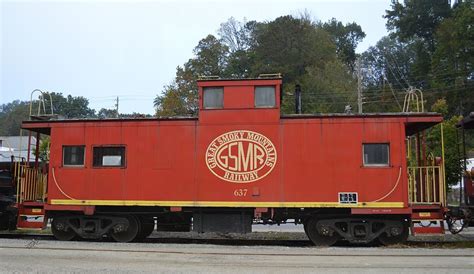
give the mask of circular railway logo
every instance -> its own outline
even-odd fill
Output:
[[[246,130],[238,130],[225,133],[219,136],[212,141],[208,147],[206,153],[206,163],[210,171],[218,177],[226,181],[234,183],[250,183],[262,179],[270,173],[276,164],[277,159],[277,155],[275,147],[269,138],[259,133]]]

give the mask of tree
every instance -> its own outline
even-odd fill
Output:
[[[195,58],[189,60],[190,66],[195,75],[204,76],[211,76],[220,75],[224,69],[226,65],[227,61],[228,47],[220,42],[216,37],[212,35],[208,35],[207,37],[199,41],[198,45],[194,49]]]
[[[449,187],[458,183],[462,169],[457,149],[456,124],[463,118],[460,116],[454,116],[446,119],[443,123],[443,133],[445,148],[444,154],[445,158],[445,166],[446,182]],[[442,156],[441,145],[441,125],[437,125],[429,131],[426,139],[430,151],[432,151],[435,156]],[[448,115],[447,111],[448,107],[445,99],[441,99],[436,101],[431,108],[432,111],[442,113],[446,116]]]
[[[227,64],[228,47],[220,42],[217,38],[212,35],[208,35],[205,39],[200,40],[194,51],[195,57],[188,60],[183,67],[178,66],[175,79],[170,85],[165,86],[162,94],[157,96],[154,101],[154,105],[157,111],[155,115],[160,116],[196,115],[198,110],[197,101],[197,94],[198,90],[196,80],[202,76],[219,76],[224,71]]]
[[[436,47],[435,33],[441,22],[450,17],[452,12],[450,4],[448,0],[405,0],[403,4],[396,0],[392,1],[391,10],[387,10],[385,17],[387,21],[386,25],[388,29],[392,31],[392,36],[398,38],[403,42],[410,44],[415,53],[414,57],[414,61],[411,66],[411,78],[421,87],[426,89],[431,87],[431,59]]]
[[[27,102],[17,100],[10,103],[1,105],[0,110],[0,135],[7,136],[13,136],[20,135],[21,123],[25,120],[29,120],[29,103]]]
[[[0,128],[0,135],[7,135],[9,136],[20,135],[21,124],[23,120],[30,120],[30,103],[25,101],[19,101],[17,100],[10,103],[1,105],[0,110],[0,124],[2,125]],[[66,98],[60,93],[53,93],[51,95],[53,103],[54,114],[58,114],[67,118],[78,118],[95,117],[95,110],[89,108],[87,99],[83,97],[74,97],[69,94]],[[50,96],[45,96],[44,101],[47,114],[51,113],[50,100]],[[32,106],[33,114],[37,114],[38,105],[38,101],[34,101]],[[43,110],[41,108],[41,114],[45,114]]]
[[[247,22],[245,18],[243,22],[238,22],[233,16],[225,22],[221,24],[219,29],[218,34],[222,43],[227,46],[230,52],[232,53],[240,51],[246,51],[254,47],[255,47],[256,41],[254,34],[255,29],[258,23],[255,21],[251,21]]]
[[[119,117],[119,116],[116,109],[109,109],[103,108],[101,109],[100,109],[97,115],[97,117],[102,119],[111,118],[115,118]]]
[[[395,31],[395,35],[401,38],[402,41],[407,41],[413,38],[420,38],[422,41],[427,43],[429,52],[433,52],[435,48],[434,32],[443,19],[450,17],[451,13],[451,8],[449,0],[405,0],[403,4],[396,0],[392,0],[391,9],[386,11],[386,15],[383,17],[387,19],[386,25],[388,30]]]
[[[418,83],[412,77],[413,65],[416,61],[416,54],[412,44],[400,41],[397,37],[389,36],[385,36],[378,41],[376,45],[371,47],[361,54],[362,79],[362,83],[364,90],[364,111],[369,112],[398,112],[402,111],[404,92],[408,87],[413,86],[417,87]]]
[[[240,22],[231,17],[227,22],[222,23],[218,32],[221,42],[228,47],[229,51],[227,58],[227,64],[225,70],[220,74],[223,76],[237,78],[245,78],[250,76],[252,66],[255,64],[255,54],[254,50],[257,43],[255,35],[255,31],[259,25],[256,21],[246,21]]]
[[[310,66],[318,66],[322,67],[326,62],[333,61],[336,57],[336,48],[327,32],[316,26],[316,24],[306,19],[300,19],[289,16],[282,16],[273,21],[259,26],[256,31],[257,45],[255,49],[256,59],[256,63],[252,69],[253,75],[257,75],[261,73],[270,73],[279,72],[283,74],[283,78],[285,82],[292,83],[300,79],[306,72],[306,68]]]
[[[156,97],[154,102],[158,116],[179,115],[194,115],[198,112],[197,103],[197,92],[196,79],[203,75],[215,75],[223,77],[257,77],[262,73],[282,73],[286,93],[292,93],[288,90],[298,84],[302,85],[313,98],[317,96],[326,96],[335,89],[335,93],[353,92],[353,86],[354,82],[348,65],[338,59],[334,36],[340,43],[342,56],[349,61],[355,58],[355,48],[363,33],[359,26],[352,24],[343,26],[343,33],[336,33],[332,36],[318,24],[314,23],[307,15],[297,18],[290,16],[283,16],[269,22],[259,23],[254,21],[246,22],[239,22],[232,18],[222,24],[219,30],[220,39],[210,35],[201,40],[194,50],[194,57],[188,60],[184,65],[177,68],[175,80],[165,87],[162,94]],[[317,100],[308,100],[304,108],[309,111],[324,110],[321,103],[317,106],[313,105]],[[283,111],[290,111],[291,101],[288,97],[284,95]],[[344,106],[334,106],[334,102],[326,102],[326,106],[330,106],[328,110],[342,111]],[[343,94],[338,105],[349,100]],[[310,81],[324,81],[317,86]]]
[[[154,105],[157,111],[156,114],[158,116],[176,116],[185,115],[189,113],[189,109],[186,107],[186,103],[183,96],[180,96],[181,91],[177,89],[176,85],[172,84],[172,85],[165,86],[164,90],[163,95],[156,97],[154,101]]]
[[[162,95],[157,95],[154,101],[154,105],[156,109],[156,116],[177,116],[182,115],[186,116],[191,115],[196,115],[198,110],[198,90],[196,80],[200,77],[192,66],[192,62],[188,61],[183,67],[177,67],[176,77],[172,83],[165,86]]]
[[[453,10],[453,16],[442,21],[437,29],[435,36],[437,45],[432,60],[432,82],[435,87],[447,90],[451,90],[448,98],[448,103],[451,113],[465,115],[474,110],[474,96],[471,95],[474,84],[473,78],[474,48],[474,11],[470,2],[466,2],[457,4]]]
[[[355,101],[357,86],[357,81],[346,65],[341,61],[336,59],[325,64],[322,67],[318,66],[312,66],[307,68],[307,74],[304,75],[301,82],[303,105],[302,103],[302,108],[305,113],[327,113],[336,112],[343,113],[346,105],[354,105]]]
[[[43,134],[44,137],[40,139],[39,154],[38,158],[44,163],[48,163],[50,158],[50,136],[44,136]],[[36,151],[33,152],[36,153]]]
[[[353,70],[355,65],[356,57],[355,51],[358,44],[365,38],[366,34],[362,30],[361,26],[355,23],[355,22],[344,25],[339,21],[333,18],[320,26],[330,34],[336,47],[336,51],[339,58],[342,61]]]
[[[375,46],[368,48],[361,56],[362,67],[367,68],[363,78],[365,87],[375,87],[380,88],[385,84],[390,83],[394,89],[401,89],[406,88],[415,81],[411,80],[412,72],[412,67],[414,62],[415,54],[413,47],[409,44],[401,41],[395,37],[385,36],[380,39]]]
[[[65,97],[60,93],[51,92],[51,94],[53,103],[54,113],[63,116],[67,118],[82,118],[95,117],[95,110],[90,108],[89,107],[89,101],[85,97],[68,95]],[[45,103],[48,108],[50,104],[49,101],[49,96],[45,96]],[[47,110],[49,114],[50,110]]]

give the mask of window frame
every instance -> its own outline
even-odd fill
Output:
[[[62,161],[61,165],[62,167],[73,168],[84,168],[86,163],[86,146],[84,145],[62,145]],[[82,147],[83,149],[83,161],[81,165],[73,165],[65,164],[65,148],[67,147]]]
[[[362,143],[362,166],[365,167],[371,167],[380,168],[389,167],[391,166],[390,155],[391,157],[390,148],[390,142],[366,142]],[[381,164],[370,164],[365,162],[365,145],[386,145],[388,149],[387,150],[387,163]]]
[[[107,144],[105,145],[93,145],[92,148],[91,167],[95,169],[111,168],[116,169],[125,169],[127,166],[127,146],[124,144]],[[94,150],[97,148],[122,148],[124,149],[123,154],[123,164],[119,165],[120,166],[110,165],[102,165],[98,166],[94,165]],[[102,159],[104,155],[102,155],[101,158]]]
[[[225,90],[223,86],[210,86],[206,87],[203,87],[202,90],[202,109],[207,110],[213,110],[220,109],[224,109],[224,105],[225,99],[224,100],[225,94]],[[221,89],[222,91],[222,106],[220,107],[206,107],[205,104],[205,93],[206,89]]]
[[[254,108],[263,109],[267,109],[276,108],[277,106],[276,85],[257,85],[255,86],[254,87],[254,93],[253,91],[254,99]],[[256,94],[257,92],[257,88],[261,88],[264,87],[273,87],[274,101],[272,106],[267,105],[265,106],[257,106],[257,101],[256,103],[257,98]]]

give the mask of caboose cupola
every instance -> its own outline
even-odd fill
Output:
[[[278,122],[280,117],[280,93],[282,80],[280,75],[272,75],[269,77],[263,77],[252,79],[203,79],[198,81],[199,93],[199,119],[200,123],[242,122],[249,123]]]

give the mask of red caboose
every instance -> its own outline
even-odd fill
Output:
[[[328,245],[342,238],[352,242],[369,242],[379,238],[384,244],[405,241],[410,225],[423,220],[439,224],[424,231],[439,232],[445,198],[443,168],[440,164],[419,161],[420,167],[407,166],[407,138],[442,121],[442,116],[432,113],[280,115],[281,79],[277,77],[240,80],[199,80],[199,116],[191,118],[44,120],[25,121],[22,127],[34,133],[50,135],[51,141],[49,166],[41,171],[39,165],[23,168],[35,176],[19,178],[18,204],[20,209],[19,226],[43,226],[46,219],[52,219],[52,231],[57,238],[67,240],[76,237],[97,238],[109,235],[118,241],[130,241],[148,236],[156,225],[159,230],[181,230],[235,232],[250,232],[253,220],[262,220],[266,223],[277,223],[292,219],[305,225],[305,231],[314,243]]]

